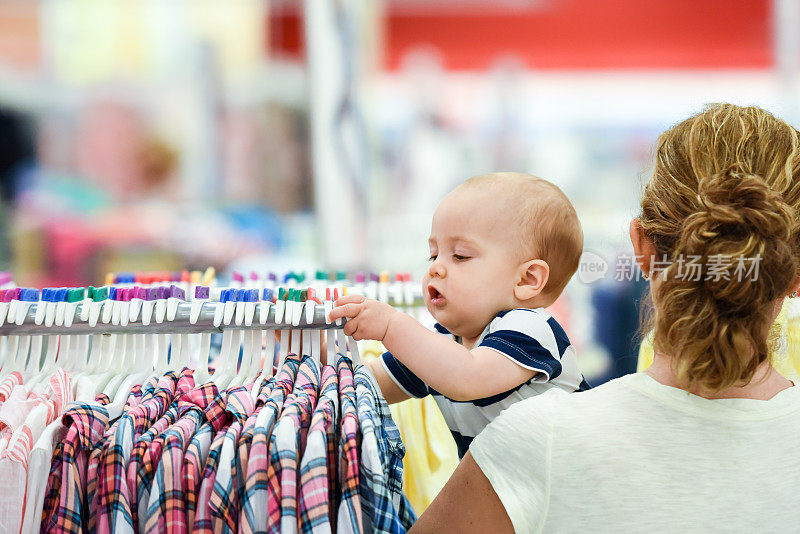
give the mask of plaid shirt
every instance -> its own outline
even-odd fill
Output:
[[[213,437],[228,421],[228,415],[225,409],[228,394],[224,393],[218,394],[204,411],[203,416],[205,420],[194,435],[185,451],[181,467],[181,480],[183,481],[186,524],[189,528],[193,527],[199,493],[202,480],[202,471],[208,457]]]
[[[296,355],[290,354],[286,359],[274,382],[269,398],[259,413],[255,425],[248,460],[241,505],[239,528],[243,534],[251,534],[265,531],[267,527],[267,507],[269,452],[269,443],[274,425],[286,399],[293,389],[300,361]]]
[[[212,533],[213,531],[210,501],[216,480],[222,447],[231,427],[238,426],[240,430],[242,425],[252,411],[253,403],[248,390],[242,386],[228,389],[225,411],[230,415],[231,424],[227,425],[218,431],[212,442],[211,448],[203,471],[202,480],[198,497],[193,532],[199,532]]]
[[[162,453],[164,444],[164,432],[177,421],[179,413],[177,400],[194,388],[193,370],[184,368],[178,381],[175,394],[168,410],[136,443],[132,452],[127,472],[129,488],[138,505],[131,509],[134,529],[139,531],[139,516],[146,517],[152,481]]]
[[[267,495],[267,532],[278,533],[291,533],[297,531],[298,492],[297,487],[300,456],[300,451],[304,448],[305,437],[316,402],[319,389],[320,371],[318,365],[310,356],[305,356],[300,365],[292,394],[286,399],[282,412],[270,438]]]
[[[402,440],[400,431],[393,420],[389,405],[382,395],[375,379],[368,367],[362,365],[357,367],[354,377],[356,384],[363,384],[371,393],[367,399],[375,402],[372,406],[377,439],[386,481],[401,524],[406,531],[418,520],[411,504],[403,491],[403,459],[405,455],[405,447]]]
[[[211,499],[212,525],[214,532],[236,532],[238,528],[240,505],[244,491],[244,481],[246,473],[251,443],[256,421],[261,409],[269,399],[275,382],[274,378],[262,383],[252,413],[244,423],[237,444],[227,441],[223,445],[215,484]]]
[[[128,395],[126,402],[126,408],[136,406],[141,402],[143,394],[142,389],[142,385],[136,384],[132,388]]]
[[[63,417],[63,422],[68,428],[63,444],[57,448],[51,470],[43,511],[42,532],[78,533],[88,526],[88,513],[85,496],[86,471],[89,451],[101,439],[108,424],[108,413],[105,407],[94,404],[78,403],[66,410]],[[54,472],[61,471],[61,477],[54,476]]]
[[[337,515],[337,530],[340,534],[364,532],[362,522],[362,514],[359,493],[359,464],[357,436],[358,432],[358,417],[356,407],[356,393],[353,380],[353,374],[350,359],[340,355],[337,365],[337,370],[339,377],[339,388],[342,418],[340,441],[340,461],[341,499]]]
[[[141,397],[140,402],[146,401],[152,398],[155,394],[158,388],[159,378],[154,376],[149,379],[146,383],[142,385],[141,392]],[[170,371],[167,375],[174,375]]]
[[[212,383],[208,383],[184,394],[178,402],[179,420],[164,434],[164,448],[154,479],[146,516],[140,518],[145,521],[144,532],[163,532],[184,533],[190,531],[187,522],[181,474],[182,461],[185,446],[202,422],[204,412],[218,397],[217,387]]]
[[[48,515],[52,516],[58,504],[61,488],[64,445],[64,440],[56,442],[54,449],[47,480],[45,488],[45,493],[40,523],[42,528],[46,528],[49,523]],[[101,405],[106,406],[108,397],[96,401]]]
[[[371,376],[364,366],[359,366],[355,372],[358,412],[362,433],[360,494],[367,530],[379,533],[405,533],[416,519],[410,507],[399,506],[402,501],[402,458],[405,452],[401,441],[399,445],[402,449],[399,458],[394,450],[390,451],[386,432],[376,409],[378,403],[375,392]],[[389,417],[389,424],[396,430],[393,422]],[[399,463],[399,471],[395,465],[389,464],[393,462]],[[400,480],[391,480],[393,476],[399,476]],[[398,509],[403,512],[404,516],[399,515]]]
[[[233,478],[232,467],[235,463],[236,444],[241,435],[245,421],[236,420],[228,429],[222,444],[216,476],[210,497],[208,506],[212,532],[221,532],[225,529],[235,529],[235,519],[225,512],[230,509],[232,500],[238,488],[232,488]],[[247,414],[248,420],[252,413],[252,403]]]
[[[102,534],[113,532],[133,532],[133,525],[131,515],[131,491],[135,486],[129,486],[126,476],[126,467],[133,448],[136,436],[140,434],[163,414],[171,401],[177,384],[177,378],[174,373],[168,373],[158,381],[158,387],[149,395],[144,393],[141,403],[128,409],[115,424],[117,428],[106,438],[97,468],[96,515],[97,530]]]
[[[97,520],[99,512],[99,504],[97,492],[98,483],[97,472],[98,466],[104,450],[105,443],[113,433],[117,431],[120,420],[118,418],[106,431],[102,440],[91,452],[87,470],[87,487],[86,494],[90,512],[88,528],[89,532],[95,532],[97,528]],[[142,389],[141,385],[134,385],[128,395],[123,410],[123,415],[129,409],[135,406],[141,401],[142,395]],[[105,405],[111,404],[111,400],[109,396],[103,393],[99,393],[96,397],[95,401]]]
[[[322,370],[320,399],[313,414],[307,440],[300,467],[300,518],[299,527],[301,532],[331,532],[333,504],[332,499],[334,494],[336,481],[336,436],[338,409],[338,377],[335,367],[327,365]]]

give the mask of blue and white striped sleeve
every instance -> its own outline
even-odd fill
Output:
[[[428,386],[401,362],[394,357],[390,352],[384,352],[381,357],[382,364],[389,376],[398,386],[402,390],[411,397],[422,398],[426,397],[430,392]]]
[[[381,357],[381,361],[384,368],[392,380],[407,394],[412,397],[423,398],[434,392],[419,378],[401,362],[394,357],[391,353],[385,352]],[[443,335],[446,335],[452,338],[452,334],[440,324],[436,323],[434,326],[435,331]]]
[[[539,372],[533,380],[537,382],[548,382],[558,377],[562,372],[562,357],[571,346],[568,338],[559,324],[545,313],[527,309],[515,309],[499,315],[492,322],[489,332],[478,346],[492,348],[507,357],[522,367]]]

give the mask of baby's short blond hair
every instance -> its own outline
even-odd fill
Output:
[[[555,185],[545,180],[528,174],[513,172],[497,172],[471,177],[458,188],[477,188],[484,189],[488,198],[499,200],[505,215],[509,217],[508,228],[516,231],[515,239],[517,260],[521,262],[536,258],[546,261],[551,272],[543,293],[555,299],[559,296],[578,268],[583,249],[583,232],[575,209],[563,191]]]

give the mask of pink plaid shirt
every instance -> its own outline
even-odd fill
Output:
[[[212,534],[213,530],[210,500],[216,479],[219,459],[222,447],[230,428],[238,423],[239,428],[253,410],[253,402],[247,389],[241,386],[228,390],[227,397],[226,410],[230,415],[231,424],[224,427],[218,432],[212,443],[203,473],[203,477],[197,502],[197,508],[193,528],[193,532]]]
[[[241,497],[244,490],[244,480],[246,473],[249,452],[256,420],[262,408],[268,400],[275,380],[270,380],[263,383],[255,403],[255,409],[244,424],[237,443],[226,441],[223,445],[217,478],[211,500],[212,504],[212,526],[215,532],[237,532]]]
[[[316,362],[307,355],[303,359],[297,374],[293,391],[284,404],[283,410],[270,439],[270,457],[268,470],[267,531],[275,534],[296,532],[298,524],[297,516],[298,502],[297,486],[299,466],[299,453],[304,447],[305,437],[316,402],[319,389],[320,371]]]
[[[64,413],[63,420],[68,429],[63,444],[63,448],[55,461],[61,461],[61,476],[57,479],[48,480],[48,489],[55,483],[60,484],[60,494],[57,502],[53,508],[48,511],[46,501],[42,524],[42,533],[80,533],[86,528],[88,521],[88,512],[85,497],[86,470],[89,451],[102,437],[108,425],[108,413],[105,407],[81,403],[71,407]],[[51,468],[51,478],[54,473]]]
[[[162,415],[172,401],[177,384],[177,377],[172,373],[168,373],[158,381],[158,386],[151,394],[144,394],[140,403],[136,406],[129,408],[115,424],[116,428],[105,440],[97,468],[96,515],[97,530],[102,534],[113,532],[133,532],[132,505],[137,503],[132,499],[135,486],[129,486],[126,471],[136,438]]]
[[[307,440],[300,467],[300,532],[308,533],[323,526],[322,530],[329,532],[335,522],[333,498],[337,475],[336,444],[338,435],[337,420],[339,399],[337,370],[332,366],[326,365],[322,371],[320,400],[313,414]]]
[[[228,415],[225,409],[228,394],[224,392],[217,396],[205,410],[203,415],[205,420],[191,439],[186,449],[181,467],[181,479],[183,483],[186,518],[186,524],[190,528],[194,525],[197,506],[202,479],[203,470],[208,457],[213,437],[227,424]]]
[[[275,422],[283,406],[284,401],[293,389],[300,361],[296,355],[289,355],[283,365],[276,378],[268,399],[258,416],[255,426],[249,454],[242,498],[239,528],[243,534],[250,534],[267,531],[267,507],[269,452],[269,442]]]
[[[152,481],[164,448],[164,432],[176,422],[179,416],[178,401],[182,396],[194,388],[193,370],[185,368],[181,373],[171,405],[167,411],[146,434],[141,437],[134,447],[128,467],[128,478],[129,488],[138,505],[132,510],[134,530],[139,530],[139,516],[146,516]],[[135,485],[131,486],[131,476],[135,476]]]
[[[160,532],[185,533],[189,530],[186,518],[181,472],[184,449],[202,421],[203,413],[218,395],[217,387],[212,383],[207,383],[183,395],[178,403],[180,418],[164,435],[164,449],[161,456],[161,461],[156,470],[146,515],[141,519],[145,520],[144,531],[150,533]]]

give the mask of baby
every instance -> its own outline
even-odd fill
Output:
[[[383,303],[354,294],[339,299],[329,318],[349,317],[343,331],[357,339],[379,339],[389,351],[369,365],[388,403],[433,394],[457,444],[460,458],[465,455],[471,441],[489,422],[514,403],[556,387],[570,392],[589,388],[578,367],[575,351],[563,329],[544,309],[555,301],[577,269],[583,246],[582,231],[575,210],[560,188],[544,180],[520,173],[495,173],[471,178],[447,195],[434,214],[429,241],[431,264],[422,282],[425,304],[437,322],[434,333],[409,316]]]

